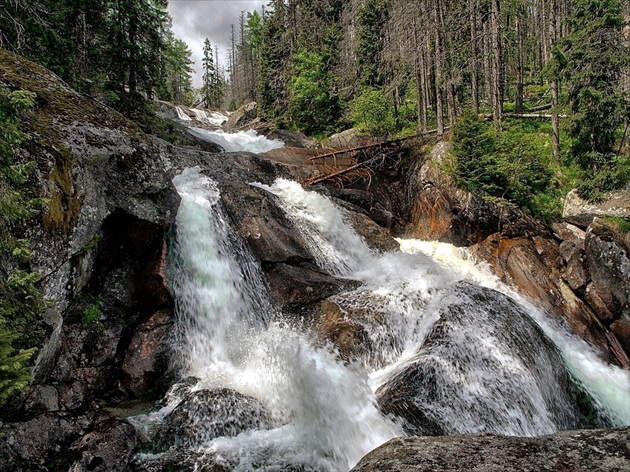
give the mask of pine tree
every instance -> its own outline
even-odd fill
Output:
[[[628,46],[624,43],[622,33],[623,21],[621,0],[574,0],[575,9],[569,20],[571,32],[566,38],[560,40],[557,51],[557,59],[562,75],[568,86],[568,97],[572,113],[570,128],[572,154],[584,169],[600,170],[611,165],[618,138],[617,133],[620,126],[630,118],[630,104],[619,83],[622,73],[630,67],[630,55]]]
[[[217,72],[215,66],[213,54],[213,49],[209,38],[206,38],[204,42],[202,65],[203,66],[202,91],[202,95],[205,107],[208,108],[212,108],[214,104],[214,88],[216,81]]]
[[[34,166],[32,162],[19,162],[19,148],[28,138],[19,129],[19,116],[32,106],[35,95],[25,91],[9,92],[0,88],[0,355],[0,404],[6,401],[10,396],[26,387],[30,379],[29,362],[34,352],[34,347],[41,339],[42,332],[40,315],[44,307],[44,303],[35,285],[39,277],[26,268],[31,256],[28,242],[17,235],[23,234],[23,222],[36,215],[42,203],[40,199],[28,197],[23,188]]]
[[[192,66],[194,63],[191,58],[192,52],[183,40],[174,38],[171,34],[169,38],[165,52],[166,80],[161,94],[161,98],[180,104],[187,104],[189,98],[192,91],[192,75],[193,71]]]

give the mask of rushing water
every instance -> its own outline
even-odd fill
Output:
[[[400,239],[402,251],[380,254],[373,252],[347,223],[342,212],[328,199],[281,178],[271,186],[253,184],[275,195],[285,212],[306,239],[318,265],[331,274],[363,282],[360,288],[331,297],[346,313],[372,313],[359,321],[367,333],[367,351],[355,362],[342,362],[334,350],[316,345],[310,334],[287,326],[268,300],[260,268],[227,222],[216,185],[196,169],[189,169],[173,181],[183,199],[177,217],[177,263],[174,269],[173,284],[180,321],[176,358],[183,375],[193,375],[199,379],[194,389],[229,388],[260,401],[278,423],[268,429],[246,431],[235,437],[221,437],[197,446],[196,453],[203,450],[216,461],[234,470],[348,470],[366,453],[391,438],[404,434],[399,424],[381,413],[376,404],[376,390],[397,389],[396,379],[419,372],[436,387],[415,401],[447,432],[484,431],[524,435],[549,433],[574,425],[576,413],[562,380],[564,371],[553,344],[542,338],[539,325],[559,350],[572,375],[588,390],[601,408],[616,424],[630,424],[630,396],[627,371],[603,364],[588,346],[548,320],[546,316],[495,278],[486,267],[471,260],[466,251],[448,245]],[[162,412],[160,419],[173,408],[174,402]]]
[[[284,147],[284,143],[280,140],[271,140],[259,135],[253,130],[228,133],[220,131],[210,131],[199,128],[190,128],[199,138],[218,144],[227,152],[244,151],[256,153],[263,153],[278,148]]]

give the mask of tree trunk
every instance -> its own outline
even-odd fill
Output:
[[[523,36],[522,32],[521,21],[518,13],[515,19],[515,27],[517,38],[517,88],[515,110],[517,114],[523,113],[524,72],[524,64],[523,55],[524,53]]]
[[[476,14],[477,4],[476,0],[469,0],[469,12],[471,35],[471,53],[470,64],[472,104],[473,113],[478,114],[479,112],[478,74],[477,53],[477,18]]]
[[[503,99],[502,92],[502,62],[501,58],[500,29],[500,11],[499,0],[492,0],[491,29],[492,53],[493,98],[493,119],[495,124],[498,129],[502,129],[502,103]]]

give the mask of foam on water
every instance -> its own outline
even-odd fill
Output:
[[[193,375],[201,379],[194,389],[225,387],[257,398],[285,424],[278,429],[246,433],[233,438],[221,438],[203,446],[235,470],[251,470],[254,464],[266,463],[269,470],[280,470],[290,464],[323,470],[347,470],[367,452],[385,441],[403,433],[391,421],[383,417],[376,408],[373,393],[368,385],[367,372],[358,365],[348,366],[339,362],[335,354],[326,349],[314,347],[312,340],[282,323],[268,321],[272,309],[265,296],[266,291],[257,266],[242,270],[253,261],[246,248],[234,240],[221,210],[216,185],[196,169],[189,169],[173,180],[182,198],[177,218],[178,261],[173,282],[180,323],[180,335],[177,342],[182,376]]]
[[[451,432],[492,431],[507,434],[545,434],[566,426],[562,418],[572,416],[566,405],[553,403],[555,374],[539,364],[556,352],[553,348],[536,356],[536,345],[524,360],[507,349],[505,334],[507,329],[492,330],[492,311],[477,314],[460,311],[465,327],[454,326],[445,339],[461,354],[455,361],[466,363],[453,370],[452,352],[434,338],[430,349],[421,349],[437,322],[443,322],[444,305],[467,306],[461,282],[500,291],[515,300],[521,307],[515,316],[531,316],[558,347],[572,373],[619,424],[630,424],[628,372],[603,364],[591,350],[494,277],[485,266],[472,260],[466,251],[443,244],[400,239],[402,251],[380,254],[372,251],[346,222],[344,213],[325,197],[305,190],[296,183],[279,179],[271,186],[251,184],[275,194],[289,218],[307,240],[316,264],[333,275],[362,281],[361,287],[330,298],[349,314],[356,313],[368,337],[369,352],[353,363],[342,362],[335,351],[316,343],[309,333],[285,325],[269,303],[260,268],[223,214],[217,186],[197,169],[189,169],[173,181],[183,199],[177,217],[177,255],[172,280],[180,322],[176,346],[182,376],[193,375],[200,379],[195,389],[225,387],[260,400],[280,425],[269,430],[245,432],[233,438],[220,437],[197,448],[231,470],[348,470],[366,453],[391,438],[404,434],[401,428],[378,411],[374,392],[414,363],[445,365],[447,376],[438,379],[437,389],[449,395],[446,402],[425,405]],[[180,399],[174,398],[169,406],[154,415],[153,422],[159,422]],[[522,338],[530,335],[531,328],[521,328]],[[472,341],[476,350],[465,351]]]
[[[221,146],[226,152],[232,152],[243,151],[257,153],[262,153],[279,148],[284,147],[284,142],[279,140],[271,140],[259,135],[253,130],[230,133],[219,131],[210,131],[199,128],[191,128],[197,136],[217,144]]]

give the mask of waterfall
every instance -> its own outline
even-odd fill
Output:
[[[362,351],[346,363],[333,348],[316,343],[310,332],[290,327],[269,301],[260,268],[223,213],[218,186],[198,169],[189,169],[173,180],[182,198],[177,218],[177,240],[171,277],[178,316],[179,335],[175,342],[177,365],[183,377],[195,376],[193,390],[229,389],[257,400],[274,420],[261,429],[248,429],[233,437],[217,437],[199,444],[189,451],[200,461],[213,461],[231,470],[348,470],[366,453],[393,437],[410,433],[494,432],[515,435],[539,435],[577,426],[580,417],[569,390],[569,377],[562,361],[615,424],[630,424],[630,394],[627,387],[627,371],[603,364],[592,351],[499,281],[485,266],[472,260],[466,251],[442,244],[400,239],[401,251],[382,254],[371,250],[346,221],[344,212],[322,195],[307,191],[295,182],[279,179],[272,185],[252,184],[273,194],[308,244],[316,263],[334,276],[361,281],[361,286],[329,298],[350,318],[354,317],[366,334]],[[161,421],[182,398],[177,396],[153,421]],[[195,423],[201,425],[210,418],[197,418]]]
[[[282,322],[272,321],[272,308],[265,296],[266,291],[258,268],[243,244],[234,238],[223,214],[216,185],[196,169],[189,169],[173,180],[182,198],[177,218],[177,257],[172,276],[180,328],[176,344],[182,376],[192,375],[200,379],[195,389],[229,388],[260,400],[279,420],[280,425],[275,429],[245,433],[233,438],[219,438],[204,446],[237,470],[250,470],[254,464],[265,463],[280,470],[297,465],[316,470],[347,470],[371,449],[403,432],[377,410],[366,371],[358,366],[347,366],[339,362],[335,354],[324,348],[316,348],[306,334],[295,331]]]
[[[221,131],[210,131],[194,127],[190,130],[200,138],[220,145],[224,150],[230,152],[243,151],[257,153],[261,153],[269,151],[273,149],[284,147],[284,142],[277,140],[271,140],[259,135],[253,130],[228,133]]]
[[[183,121],[192,121],[192,118],[187,115],[180,106],[177,106],[175,107],[178,118]]]

